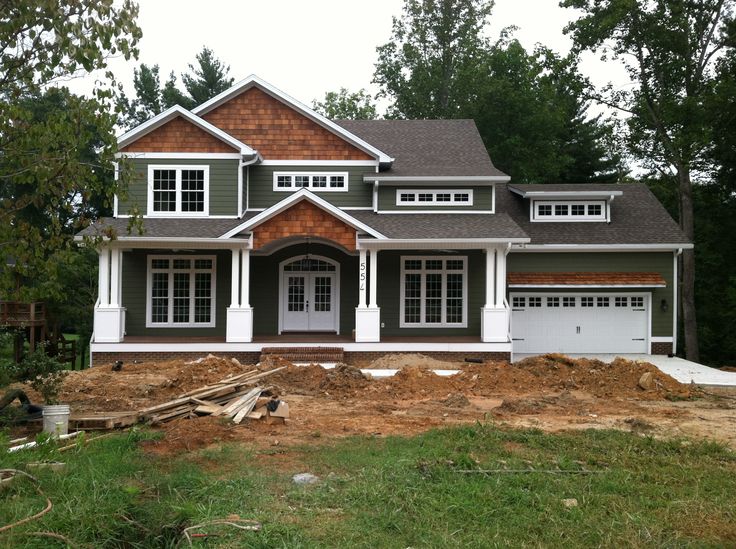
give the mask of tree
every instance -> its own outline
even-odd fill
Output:
[[[330,119],[372,120],[377,118],[377,110],[371,96],[363,88],[356,92],[352,93],[343,87],[337,92],[332,91],[325,94],[323,102],[313,101],[312,105],[314,110]]]
[[[387,115],[397,118],[456,118],[472,100],[477,89],[476,78],[482,75],[483,52],[487,50],[488,40],[481,34],[493,8],[493,0],[405,0],[402,17],[393,19],[391,41],[377,48],[378,56],[373,82],[382,87],[378,97],[390,97],[394,101]]]
[[[599,101],[629,114],[629,146],[633,154],[654,171],[666,176],[677,189],[680,225],[687,238],[694,239],[693,175],[703,174],[706,168],[710,137],[704,105],[712,94],[715,81],[713,63],[725,45],[725,22],[731,18],[733,0],[610,0],[604,3],[597,0],[562,0],[561,6],[582,10],[583,15],[567,27],[566,31],[572,35],[577,50],[605,51],[603,58],[610,56],[623,62],[634,84],[632,89],[615,90],[610,86],[596,96]],[[699,355],[695,301],[695,258],[693,250],[685,250],[682,256],[682,306],[686,357],[698,361]]]
[[[196,55],[197,66],[190,64],[189,69],[190,73],[181,75],[184,86],[195,106],[203,103],[232,86],[234,79],[228,76],[230,67],[225,65],[215,57],[213,51],[204,46],[202,51]]]
[[[61,88],[51,87],[58,79],[75,77],[89,71],[105,70],[108,55],[120,53],[126,58],[137,55],[136,44],[142,33],[135,22],[138,7],[127,0],[114,4],[113,0],[79,0],[73,3],[25,1],[3,2],[3,16],[0,22],[0,258],[14,257],[16,272],[34,283],[21,289],[19,299],[43,299],[57,295],[62,284],[54,268],[54,258],[73,247],[73,233],[85,225],[94,211],[110,205],[116,189],[112,176],[115,147],[115,119],[111,106],[116,83],[113,73],[105,73],[112,88],[97,88],[92,98],[78,97]],[[14,271],[0,270],[0,291],[4,296],[14,291]]]
[[[185,91],[181,90],[177,83],[177,75],[172,71],[165,83],[161,85],[159,65],[150,66],[142,64],[134,70],[134,82],[135,98],[129,99],[123,95],[118,103],[122,116],[121,123],[129,129],[135,127],[176,104],[189,110],[203,103],[232,86],[234,78],[228,77],[229,68],[216,58],[211,50],[205,47],[196,56],[197,65],[189,64],[190,73],[181,75]]]

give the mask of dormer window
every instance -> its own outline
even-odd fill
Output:
[[[304,172],[274,172],[273,177],[273,191],[294,191],[304,188],[319,192],[343,192],[348,190],[348,173],[344,172],[330,172],[326,173]]]
[[[209,208],[209,166],[181,165],[148,165],[148,202],[147,215],[152,216],[207,216]]]
[[[607,221],[605,201],[546,201],[536,200],[532,202],[532,221]]]
[[[431,205],[454,206],[473,206],[473,189],[458,189],[460,190],[440,189],[436,190],[430,189],[413,190],[405,189],[398,189],[396,192],[396,205],[401,206],[411,206],[418,205],[422,206]]]

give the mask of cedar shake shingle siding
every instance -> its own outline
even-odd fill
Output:
[[[507,279],[510,286],[518,285],[529,286],[562,286],[566,285],[579,286],[629,286],[633,287],[656,286],[666,287],[666,282],[661,274],[652,272],[544,272],[529,273],[520,272],[516,273],[509,273]]]
[[[266,159],[291,160],[374,160],[372,157],[283,103],[254,86],[202,116],[207,121],[256,150]]]
[[[175,118],[143,136],[127,146],[122,148],[120,152],[166,152],[189,153],[235,153],[239,152],[234,148],[188,121],[181,118]]]
[[[270,243],[283,238],[296,236],[324,238],[339,244],[348,250],[354,251],[356,247],[356,230],[342,221],[308,201],[304,200],[257,226],[252,229],[254,249],[259,249]]]

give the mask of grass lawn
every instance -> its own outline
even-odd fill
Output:
[[[437,430],[415,437],[318,439],[310,446],[256,450],[249,446],[228,445],[185,454],[173,459],[153,457],[141,449],[141,441],[157,436],[145,430],[113,436],[60,455],[43,451],[0,454],[0,468],[21,467],[31,458],[62,459],[67,463],[67,473],[37,472],[41,488],[55,504],[52,511],[40,519],[0,535],[0,545],[11,547],[64,547],[64,543],[28,534],[40,531],[61,533],[77,544],[98,547],[175,547],[181,540],[182,527],[234,514],[263,522],[263,531],[238,533],[214,526],[204,530],[221,536],[193,541],[196,547],[481,547],[498,546],[569,547],[676,546],[719,547],[736,545],[736,454],[721,445],[680,440],[660,441],[623,432],[596,431],[547,434],[532,430],[514,430],[480,425]],[[0,495],[0,526],[41,511],[45,503],[28,480],[20,480]],[[457,469],[529,469],[602,471],[592,475],[531,473],[459,474]],[[292,484],[291,475],[308,471],[322,478],[319,484],[303,487]],[[561,500],[576,497],[579,506],[566,509]]]

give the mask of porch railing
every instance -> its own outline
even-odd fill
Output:
[[[46,321],[46,316],[45,303],[41,302],[0,301],[0,326],[37,326],[44,325]]]

